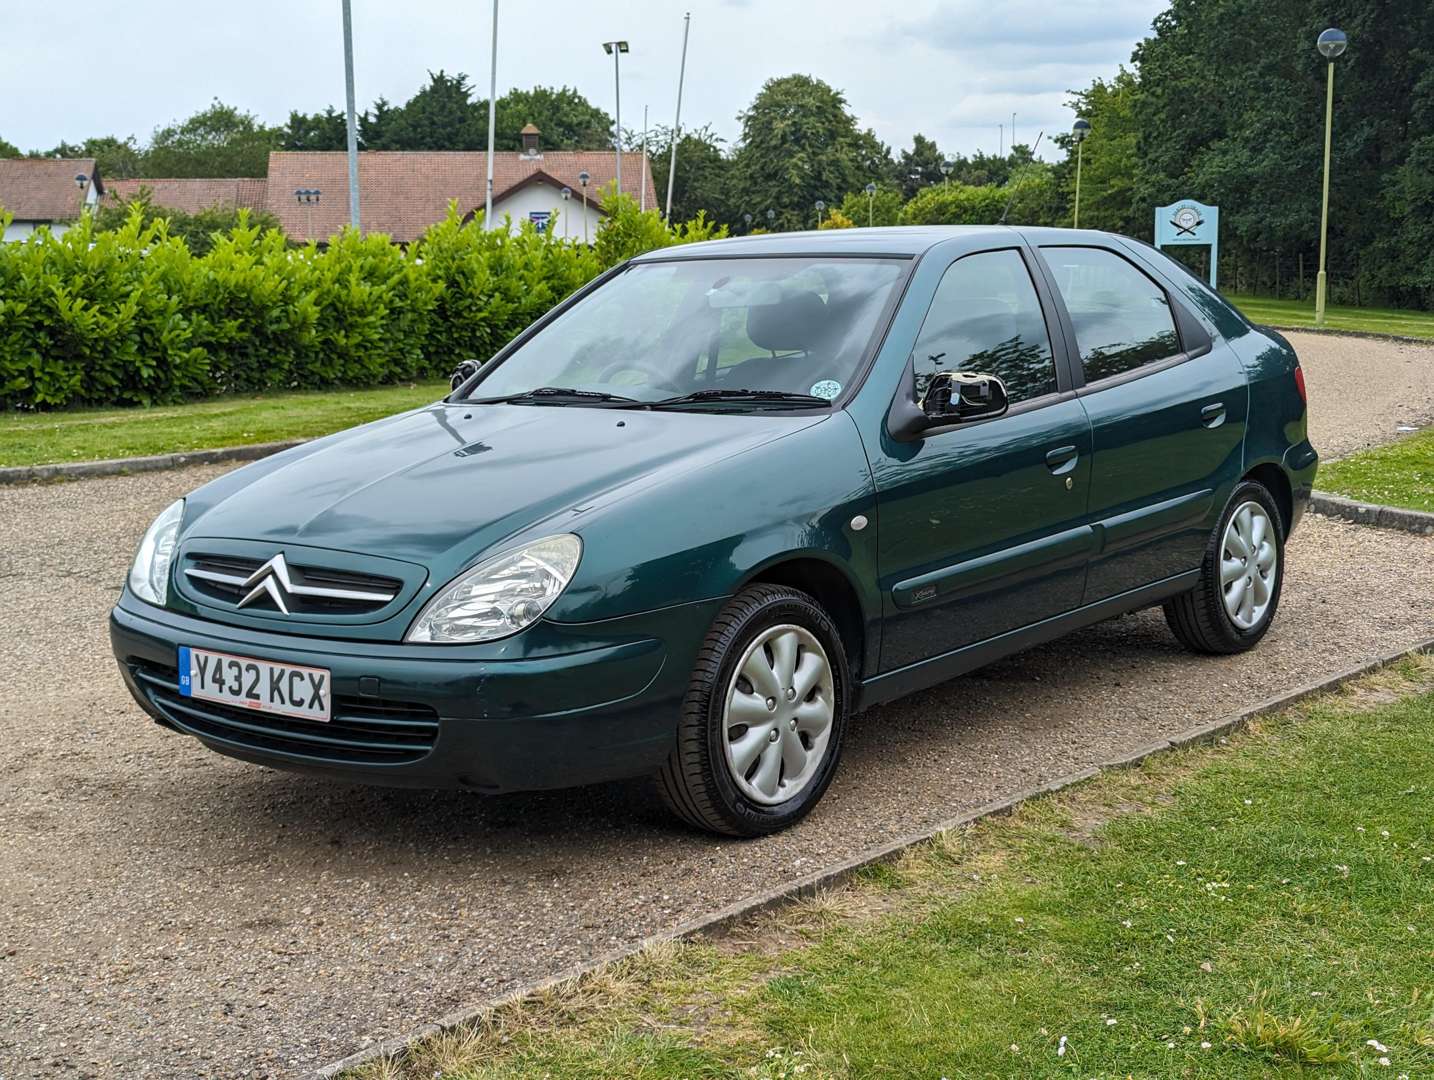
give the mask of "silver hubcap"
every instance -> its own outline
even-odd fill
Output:
[[[1225,610],[1237,627],[1246,630],[1256,627],[1267,616],[1276,578],[1278,557],[1274,525],[1264,508],[1256,502],[1245,502],[1236,509],[1226,528],[1222,544],[1220,573]]]
[[[815,636],[802,627],[788,624],[772,627],[758,636],[744,653],[729,686],[723,720],[725,757],[731,776],[742,794],[755,803],[772,805],[786,801],[803,790],[818,771],[826,755],[834,713],[834,678],[827,654]]]

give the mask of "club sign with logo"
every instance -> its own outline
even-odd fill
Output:
[[[1155,210],[1154,235],[1156,249],[1174,245],[1208,245],[1210,249],[1210,286],[1217,289],[1218,232],[1219,208],[1191,200],[1182,200]]]

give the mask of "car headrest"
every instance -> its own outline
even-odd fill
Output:
[[[787,292],[777,304],[756,306],[748,309],[747,332],[751,341],[760,348],[776,351],[800,350],[809,351],[816,345],[827,322],[826,302],[816,292]]]

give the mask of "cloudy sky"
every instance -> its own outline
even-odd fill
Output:
[[[624,0],[617,4],[538,3],[534,0],[501,0],[499,20],[498,92],[517,86],[571,84],[611,113],[613,102],[612,68],[600,42],[625,37],[633,46],[623,65],[623,127],[640,127],[645,105],[653,122],[672,123],[684,9],[693,15],[683,126],[709,123],[728,140],[738,135],[737,116],[767,78],[802,71],[844,90],[856,115],[898,150],[919,130],[953,152],[996,151],[999,125],[1014,122],[1020,142],[1067,127],[1066,91],[1113,73],[1145,34],[1164,0],[906,0],[898,5],[875,0]],[[340,0],[132,0],[122,5],[92,0],[22,0],[5,15],[6,56],[0,66],[0,136],[28,151],[99,134],[147,136],[155,127],[190,114],[216,98],[281,123],[292,107],[310,111],[343,101]],[[491,7],[486,0],[353,0],[359,108],[381,95],[400,103],[425,81],[427,70],[463,71],[486,91]]]

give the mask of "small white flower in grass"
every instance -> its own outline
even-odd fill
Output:
[[[1356,832],[1362,833],[1366,831],[1364,826],[1356,826]]]
[[[1068,1038],[1063,1034],[1059,1039],[1057,1054],[1058,1057],[1063,1057],[1066,1053]]]
[[[1385,1056],[1382,1056],[1377,1059],[1379,1065],[1386,1067],[1391,1066],[1391,1061],[1389,1057]]]
[[[1310,994],[1311,997],[1321,997],[1325,996],[1324,992],[1316,991],[1311,991]]]
[[[1177,860],[1176,865],[1182,867],[1187,865],[1186,860]]]
[[[1169,1041],[1166,1043],[1167,1049],[1175,1050],[1176,1045],[1174,1041]]]
[[[1200,1044],[1201,1049],[1210,1049],[1212,1045],[1209,1041],[1202,1041]]]
[[[1129,919],[1124,919],[1121,923],[1122,926],[1126,928],[1132,928],[1132,921]]]
[[[1366,1041],[1366,1045],[1374,1049],[1382,1054],[1388,1052],[1389,1048],[1373,1038]]]
[[[1252,805],[1253,800],[1249,799],[1243,799],[1244,805],[1248,806]]]
[[[1012,1043],[1009,1048],[1011,1053],[1019,1053],[1020,1049],[1018,1044]]]
[[[1024,924],[1025,922],[1024,917],[1016,917],[1013,921],[1017,924]]]
[[[1114,1018],[1107,1018],[1105,1021],[1106,1026],[1112,1026],[1116,1025],[1118,1021]]]
[[[1213,970],[1212,964],[1207,961],[1202,963],[1198,966],[1202,972],[1211,973]]]
[[[1384,838],[1389,838],[1390,834],[1388,830],[1381,830],[1380,836]]]

